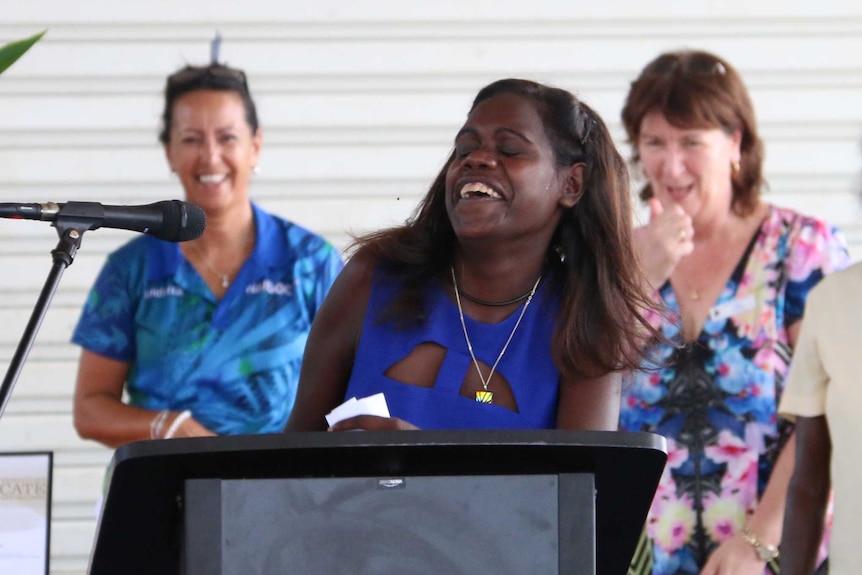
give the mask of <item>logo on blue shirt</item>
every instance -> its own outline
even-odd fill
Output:
[[[262,293],[266,293],[272,295],[284,296],[289,297],[293,296],[294,290],[293,285],[289,283],[277,282],[273,282],[267,279],[255,284],[251,284],[246,287],[245,293],[249,295],[254,295]]]
[[[145,291],[143,295],[143,299],[158,299],[168,297],[181,297],[185,294],[182,288],[175,286],[166,286],[164,287],[152,288]]]

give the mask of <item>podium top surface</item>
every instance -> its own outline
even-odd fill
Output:
[[[527,446],[542,446],[553,449],[593,451],[597,454],[608,452],[618,453],[621,449],[644,450],[643,454],[655,452],[666,455],[666,439],[657,434],[607,431],[521,430],[416,430],[412,431],[303,432],[194,438],[134,442],[120,447],[115,452],[112,463],[115,469],[131,461],[149,457],[192,456],[206,458],[221,454],[230,458],[252,453],[261,455],[271,452],[322,450],[348,451],[363,448],[384,448],[388,450],[407,447],[412,450],[447,451],[463,449],[477,452],[481,447],[518,451]]]
[[[307,432],[146,441],[121,446],[114,454],[111,477],[91,559],[90,574],[113,573],[118,565],[149,565],[147,572],[180,573],[177,542],[180,536],[183,491],[186,479],[251,479],[337,477],[491,475],[589,473],[594,476],[596,492],[596,533],[597,573],[624,575],[666,461],[666,441],[659,435],[645,433],[545,430],[421,430],[389,432]]]

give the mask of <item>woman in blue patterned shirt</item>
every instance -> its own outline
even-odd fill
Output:
[[[262,136],[244,72],[216,63],[200,67],[186,66],[167,78],[161,139],[169,166],[183,186],[186,200],[201,207],[207,215],[207,227],[200,239],[176,245],[146,235],[134,239],[110,255],[89,296],[72,340],[82,347],[74,403],[74,422],[80,435],[113,446],[140,439],[281,431],[293,406],[304,347],[313,320],[329,288],[343,265],[339,254],[327,241],[295,224],[268,213],[250,201],[248,188],[259,158]]]

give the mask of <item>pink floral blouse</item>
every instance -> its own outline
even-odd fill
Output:
[[[669,457],[649,515],[647,530],[654,543],[653,574],[658,575],[697,574],[711,552],[745,525],[746,515],[752,512],[767,483],[779,451],[792,430],[790,423],[778,417],[777,409],[789,367],[791,352],[787,329],[802,317],[805,300],[810,289],[825,275],[849,264],[846,242],[841,232],[821,221],[773,205],[709,315],[696,342],[683,342],[677,297],[668,281],[658,292],[667,308],[667,317],[656,314],[651,320],[676,345],[654,344],[660,368],[630,373],[624,382],[620,424],[622,430],[655,432],[667,438]]]

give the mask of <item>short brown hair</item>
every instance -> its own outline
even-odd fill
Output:
[[[708,52],[684,50],[664,53],[649,63],[631,85],[622,113],[622,121],[633,150],[633,161],[640,161],[637,147],[642,121],[650,112],[660,112],[670,124],[681,128],[706,129],[719,128],[731,135],[738,129],[742,134],[740,169],[733,172],[731,177],[733,193],[732,210],[743,215],[751,212],[757,204],[764,183],[762,175],[764,147],[758,134],[754,110],[748,91],[739,74],[728,62]],[[648,183],[641,191],[641,199],[645,200],[653,196]]]

